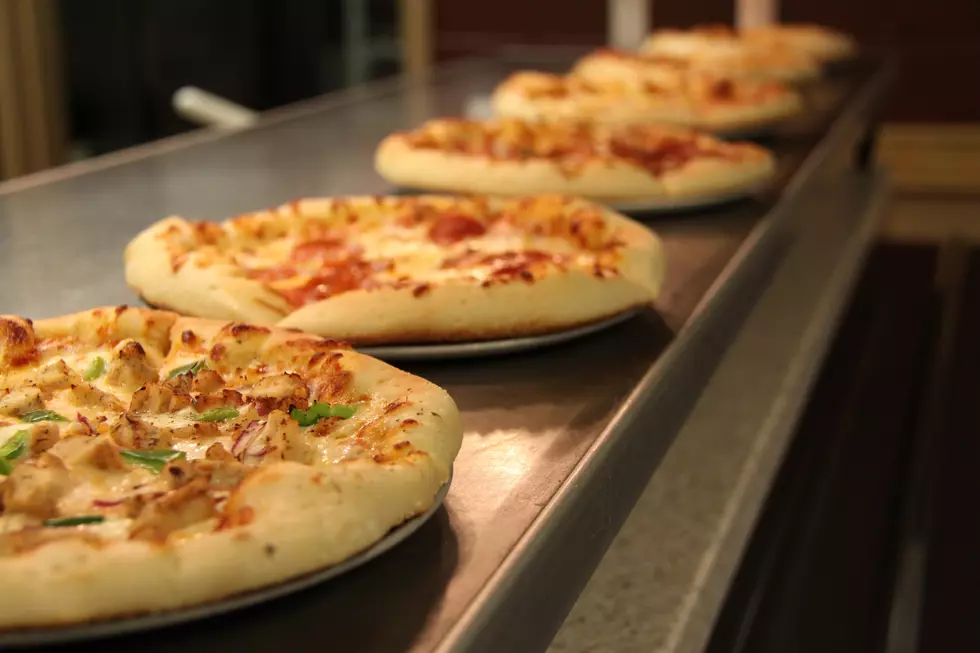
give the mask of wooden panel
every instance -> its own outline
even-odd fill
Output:
[[[60,52],[57,46],[57,23],[53,0],[0,0],[0,178],[9,178],[41,170],[61,162],[65,151],[64,110],[62,104],[60,65]]]
[[[879,158],[890,170],[897,188],[905,192],[972,194],[980,193],[980,124],[964,123],[947,125],[918,123],[895,123],[886,125],[882,131],[879,147]]]
[[[787,21],[813,21],[852,31],[866,47],[894,51],[901,57],[901,78],[895,89],[886,119],[901,121],[980,121],[980,84],[975,83],[976,71],[980,69],[980,42],[977,38],[977,28],[980,23],[980,3],[976,0],[932,0],[925,2],[914,0],[865,0],[858,2],[851,0],[782,0],[782,20]]]

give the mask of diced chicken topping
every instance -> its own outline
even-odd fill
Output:
[[[138,389],[134,394],[130,402],[129,411],[134,412],[159,413],[170,411],[171,403],[175,395],[172,389],[168,386],[156,383],[150,383]]]
[[[141,511],[135,521],[131,533],[131,538],[145,540],[162,540],[172,533],[217,515],[214,500],[210,495],[208,481],[202,478],[194,480],[181,487],[146,505]]]
[[[26,387],[10,389],[0,391],[0,414],[13,416],[17,416],[29,412],[42,409],[43,405],[40,391],[37,387]]]
[[[71,488],[71,481],[69,472],[60,459],[44,452],[36,460],[17,465],[2,486],[4,511],[21,512],[45,519],[57,516],[57,501]]]
[[[33,425],[29,430],[29,446],[32,454],[39,454],[47,451],[60,440],[60,432],[59,427],[56,423],[50,422],[43,422]]]
[[[38,372],[35,379],[38,387],[44,392],[50,392],[67,388],[74,384],[81,384],[83,379],[74,371],[68,367],[67,363],[63,360],[58,360],[49,364]]]
[[[110,437],[121,447],[129,449],[141,449],[145,450],[170,448],[171,442],[170,434],[165,430],[157,428],[144,422],[134,415],[125,412],[110,428],[109,433]]]
[[[229,461],[201,460],[190,461],[186,460],[176,460],[169,463],[163,471],[163,475],[167,480],[171,488],[179,488],[202,479],[213,489],[222,490],[229,490],[238,486],[251,470],[233,459]]]
[[[238,459],[248,464],[258,464],[266,460],[288,460],[300,462],[308,462],[312,452],[310,446],[303,441],[297,422],[291,419],[288,414],[280,410],[273,410],[264,421],[257,420],[248,425],[236,441],[232,451]]]
[[[188,374],[180,374],[163,382],[168,387],[177,395],[189,395],[192,387],[192,377]]]
[[[220,442],[216,442],[207,448],[205,453],[205,457],[207,460],[218,461],[236,461],[236,459]]]
[[[148,362],[146,352],[140,343],[133,340],[129,340],[120,345],[114,357],[109,364],[106,380],[108,384],[129,391],[134,391],[150,381],[158,378],[158,371]]]
[[[225,389],[214,393],[205,395],[199,395],[193,399],[193,406],[198,412],[202,412],[220,407],[237,407],[243,405],[243,398],[241,394],[235,390]]]
[[[101,470],[126,470],[126,465],[119,453],[119,447],[115,440],[109,435],[102,435],[96,437],[76,438],[61,441],[55,449],[56,453],[71,465],[82,465]]]
[[[191,383],[191,391],[199,393],[207,394],[215,392],[225,387],[225,382],[219,373],[213,370],[206,369],[199,372],[193,379]]]
[[[309,396],[309,390],[306,384],[298,374],[292,373],[287,373],[276,375],[266,376],[254,384],[249,394],[260,397],[268,397],[278,399],[287,399],[306,400]]]
[[[97,407],[107,411],[122,411],[124,407],[122,403],[112,395],[101,390],[86,382],[82,382],[71,386],[70,393],[72,403],[82,406]]]
[[[174,425],[170,425],[164,424],[157,427],[157,431],[165,438],[171,442],[179,440],[188,440],[201,442],[216,438],[221,435],[221,430],[218,424],[211,422],[193,422],[188,424]]]

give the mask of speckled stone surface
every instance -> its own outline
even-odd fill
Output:
[[[883,180],[861,180],[845,173],[831,175],[810,190],[821,202],[800,201],[810,215],[800,215],[800,233],[775,277],[747,319],[688,420],[550,647],[551,653],[617,652],[690,652],[702,650],[780,460],[854,279],[878,212],[868,205],[869,195],[882,195]]]

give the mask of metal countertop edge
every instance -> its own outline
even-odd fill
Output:
[[[881,218],[891,184],[886,170],[879,170],[864,211],[864,220],[849,234],[832,274],[816,303],[810,324],[799,339],[799,346],[786,369],[779,393],[771,399],[769,411],[760,428],[759,438],[779,450],[766,456],[781,462],[811,390],[817,379],[823,361],[852,296]],[[730,579],[734,574],[751,531],[739,532],[735,523],[738,498],[729,504],[721,531],[703,560],[698,574],[699,586],[705,587],[707,578],[720,572]],[[675,628],[663,650],[672,652],[701,651],[707,643],[711,631],[693,631],[706,620],[693,619],[695,612],[709,611],[712,616],[717,616],[725,596],[723,591],[712,605],[696,604],[706,592],[702,592],[683,607]],[[779,468],[778,461],[762,482],[763,487],[759,504],[747,509],[751,514],[747,519],[745,513],[737,519],[753,526]],[[739,539],[735,567],[721,569],[720,551],[735,539]],[[752,478],[742,478],[739,498],[743,498]]]
[[[609,463],[622,443],[633,435],[631,431],[638,407],[654,398],[677,368],[682,367],[689,351],[709,336],[715,319],[724,315],[725,301],[737,293],[744,279],[751,276],[753,255],[774,241],[781,227],[787,226],[792,217],[792,205],[802,189],[832,154],[846,144],[854,129],[867,122],[866,118],[895,76],[895,66],[885,61],[881,68],[850,100],[786,185],[776,205],[754,229],[695,308],[690,319],[674,341],[648,371],[568,477],[450,630],[434,649],[440,653],[478,649],[478,637],[485,633],[506,602],[517,583],[534,566],[544,561],[548,526],[563,516],[569,517],[583,497],[603,486],[603,477],[614,473]],[[625,515],[602,537],[600,557],[625,520]],[[594,569],[589,569],[581,584],[585,583]],[[630,506],[635,504],[638,495],[630,498]],[[646,479],[656,470],[656,464]]]

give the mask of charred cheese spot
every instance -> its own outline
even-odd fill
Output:
[[[19,317],[9,316],[0,318],[0,364],[16,367],[34,362],[37,357],[37,350],[35,344],[35,335],[30,321]]]

